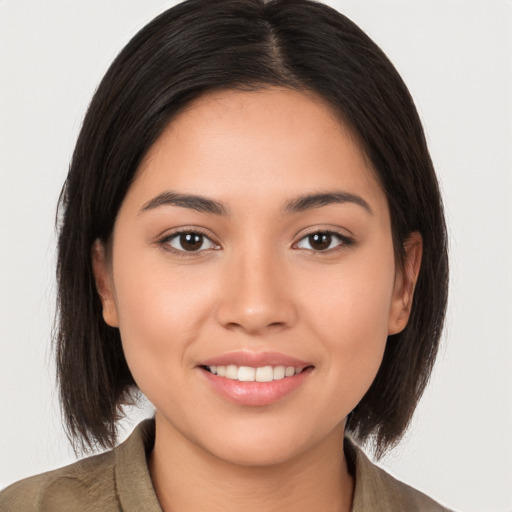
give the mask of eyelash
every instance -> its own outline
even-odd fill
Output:
[[[192,229],[185,229],[174,232],[166,235],[156,242],[166,250],[180,257],[193,257],[205,251],[204,250],[194,251],[189,251],[176,249],[170,246],[170,242],[175,239],[187,234],[196,235],[200,235],[209,241],[214,245],[218,246],[218,244],[212,240],[210,236],[205,232],[197,228]]]
[[[206,249],[194,251],[189,251],[177,249],[170,246],[170,242],[184,235],[199,235],[210,241],[211,244],[218,246],[218,244],[212,240],[208,234],[197,228],[192,229],[186,229],[174,232],[166,235],[156,242],[166,250],[181,257],[193,257],[205,251]],[[354,239],[335,231],[318,229],[318,230],[308,233],[301,237],[299,241],[292,246],[295,247],[304,240],[316,235],[326,235],[337,239],[340,243],[334,247],[322,250],[308,249],[304,249],[317,254],[331,254],[340,250],[353,246],[355,243]],[[218,250],[217,248],[212,250]]]
[[[337,239],[340,243],[334,247],[322,250],[306,249],[316,254],[320,254],[327,253],[331,254],[334,252],[353,246],[355,243],[354,239],[348,236],[332,230],[325,230],[319,229],[302,236],[301,239],[294,246],[298,245],[302,241],[316,235],[326,235]]]

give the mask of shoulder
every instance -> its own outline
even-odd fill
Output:
[[[152,486],[146,458],[153,445],[155,428],[153,420],[145,420],[138,425],[127,439],[113,450],[84,459],[65,467],[25,479],[12,485],[0,493],[0,512],[51,512],[55,511],[78,512],[119,512],[123,510],[143,510],[147,512],[162,512]]]
[[[353,512],[362,512],[370,510],[374,512],[450,512],[450,510],[441,505],[427,495],[400,481],[375,464],[371,462],[359,446],[351,439],[346,439],[345,449],[355,468],[355,488]]]
[[[84,512],[101,510],[110,511],[119,510],[115,500],[114,475],[114,469],[115,465],[113,451],[86,458],[68,466],[22,480],[8,487],[0,493],[0,511],[5,512],[22,512],[64,510],[70,511],[79,510]]]

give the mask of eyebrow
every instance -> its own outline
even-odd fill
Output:
[[[160,194],[143,205],[140,211],[140,213],[165,205],[172,205],[192,209],[204,213],[225,216],[229,215],[229,208],[222,203],[202,196],[189,194],[184,194],[171,191],[167,191]]]
[[[284,213],[294,213],[321,207],[333,204],[338,204],[351,203],[362,207],[369,213],[373,215],[373,212],[369,204],[361,197],[357,195],[340,191],[333,192],[327,192],[303,195],[291,201],[285,206]]]
[[[170,205],[192,209],[204,213],[225,216],[230,216],[230,210],[228,206],[218,201],[207,198],[203,196],[191,194],[185,194],[172,191],[167,191],[158,195],[144,204],[139,213],[142,213],[166,205]],[[338,204],[351,203],[360,206],[373,215],[373,211],[367,202],[361,197],[357,195],[345,192],[336,191],[334,192],[325,192],[303,195],[288,202],[283,209],[283,214],[296,213],[333,204]]]

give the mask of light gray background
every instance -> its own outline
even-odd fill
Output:
[[[471,512],[512,511],[512,209],[510,200],[512,191],[512,1],[506,0],[334,0],[327,2],[350,17],[374,38],[395,64],[411,90],[423,120],[444,194],[450,231],[452,278],[451,295],[443,348],[431,384],[418,409],[411,429],[401,445],[381,462],[392,473],[455,509]],[[51,357],[50,336],[55,288],[54,281],[55,243],[53,229],[54,209],[84,112],[94,89],[114,56],[137,30],[158,13],[175,2],[159,0],[0,0],[0,488],[25,476],[63,465],[75,459],[60,424]],[[136,421],[148,411],[135,411]]]

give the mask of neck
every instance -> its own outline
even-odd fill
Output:
[[[334,431],[313,448],[285,462],[268,465],[243,465],[223,460],[203,450],[183,437],[180,433],[161,424],[157,416],[155,445],[149,461],[150,473],[157,496],[164,512],[195,512],[202,509],[211,512],[225,512],[238,511],[251,512],[292,510],[298,512],[317,510],[328,512],[351,512],[354,482],[349,473],[343,451],[343,428]]]

